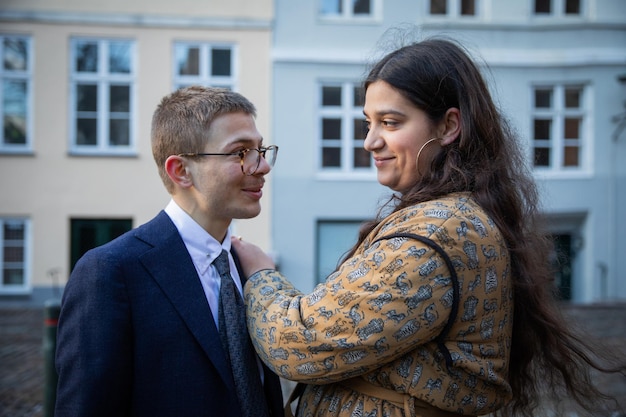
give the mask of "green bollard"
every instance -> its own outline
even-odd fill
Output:
[[[43,340],[44,366],[44,373],[45,377],[44,386],[44,417],[53,417],[56,397],[57,383],[58,378],[55,366],[55,356],[57,333],[57,327],[60,310],[60,302],[57,300],[47,300],[44,305],[44,336]]]

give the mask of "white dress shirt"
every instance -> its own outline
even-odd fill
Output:
[[[222,244],[216,240],[171,199],[164,210],[176,227],[191,257],[199,277],[212,313],[215,324],[219,327],[218,313],[219,303],[220,278],[216,268],[211,264],[219,255],[223,249],[229,253],[230,272],[235,284],[241,295],[243,294],[240,276],[230,253],[231,245],[231,232],[229,228]]]

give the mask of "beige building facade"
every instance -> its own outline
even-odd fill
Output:
[[[88,248],[151,219],[168,203],[169,197],[158,175],[150,147],[150,124],[152,113],[163,96],[183,85],[196,84],[223,86],[242,93],[258,106],[257,126],[268,144],[272,142],[269,122],[273,4],[272,0],[181,0],[175,1],[149,0],[137,1],[111,0],[104,2],[92,0],[0,0],[0,31],[2,60],[0,110],[3,114],[0,147],[0,302],[27,302],[40,304],[42,300],[59,295],[77,257]],[[266,249],[270,250],[271,176],[264,190],[261,215],[255,219],[234,221],[234,232],[254,240]]]

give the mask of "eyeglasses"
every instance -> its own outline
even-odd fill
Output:
[[[242,173],[246,175],[254,175],[260,166],[261,158],[262,156],[270,166],[273,167],[278,153],[278,146],[272,145],[271,146],[258,148],[248,148],[232,153],[182,153],[177,156],[184,157],[218,156],[239,156]]]

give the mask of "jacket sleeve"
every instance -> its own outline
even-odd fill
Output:
[[[258,272],[251,277],[245,287],[250,332],[259,355],[275,372],[286,379],[320,384],[344,379],[368,372],[396,359],[420,345],[432,341],[446,324],[451,308],[452,285],[449,271],[440,256],[428,246],[418,241],[403,238],[375,241],[370,246],[362,247],[335,272],[309,294],[300,293],[279,272],[268,270]],[[398,230],[386,230],[386,235]]]
[[[123,281],[121,268],[115,262],[116,257],[97,249],[86,254],[77,264],[64,291],[59,321],[55,362],[58,374],[58,384],[55,413],[55,417],[76,416],[128,416],[132,379],[132,341],[130,335],[130,311]]]

